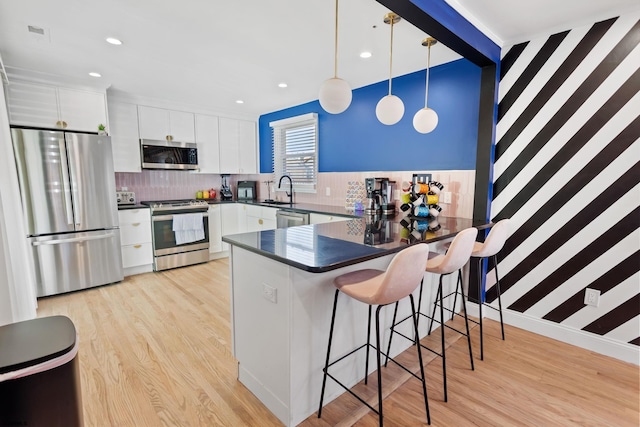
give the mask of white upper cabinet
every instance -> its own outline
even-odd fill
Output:
[[[200,173],[220,173],[219,133],[219,128],[218,117],[206,115],[196,114],[195,118],[196,130],[196,141],[198,149],[198,165]]]
[[[84,130],[96,132],[100,123],[107,127],[107,120],[105,95],[101,93],[62,88],[58,88],[58,100],[61,120],[65,129]]]
[[[106,99],[104,93],[84,90],[65,88],[42,84],[19,82],[11,82],[8,86],[8,98],[9,120],[12,125],[17,125],[93,132],[97,132],[100,124],[107,126]]]
[[[257,159],[256,130],[256,126],[254,122],[239,120],[239,154],[240,152],[239,163],[240,168],[238,172],[245,174],[251,174],[258,173]]]
[[[133,104],[117,102],[109,102],[108,108],[110,121],[110,131],[115,172],[141,172],[140,145],[138,131],[138,113],[137,106]]]
[[[144,106],[138,106],[139,134],[141,139],[164,140],[172,140],[182,142],[195,142],[195,126],[193,113],[168,110],[160,108]]]
[[[188,142],[196,142],[195,135],[195,123],[194,114],[189,112],[173,111],[169,110],[170,133],[175,141]]]
[[[219,122],[220,166],[220,172],[234,174],[238,173],[247,174],[252,174],[257,173],[257,160],[256,127],[254,122],[249,121],[224,118],[220,117]]]

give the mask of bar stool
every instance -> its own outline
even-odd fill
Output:
[[[478,230],[474,228],[469,228],[457,233],[445,255],[440,254],[427,260],[425,271],[432,273],[440,274],[438,287],[432,315],[423,314],[420,310],[422,297],[423,281],[420,285],[418,309],[418,317],[423,316],[430,319],[429,330],[430,335],[435,317],[435,310],[439,304],[441,321],[435,321],[441,324],[441,349],[440,353],[422,344],[421,346],[442,358],[443,362],[443,378],[444,402],[448,401],[446,374],[445,327],[449,328],[467,337],[471,367],[474,371],[474,367],[466,306],[462,281],[461,268],[469,261]],[[462,302],[466,329],[466,333],[444,323],[444,309],[443,299],[453,295],[457,292],[459,286],[462,290],[463,297]],[[443,296],[443,277],[457,271],[458,273],[456,292]],[[396,306],[391,329],[392,333],[389,344],[390,349],[392,336],[396,326],[409,318],[405,318],[396,323],[397,304]],[[453,310],[445,309],[452,313],[452,319],[454,314],[460,315]],[[419,343],[419,336],[416,332],[416,339]],[[418,319],[415,320],[416,326],[418,325]]]
[[[502,340],[505,340],[503,317],[501,299],[501,294],[497,264],[497,254],[502,249],[509,234],[510,226],[510,219],[504,219],[497,222],[491,229],[484,243],[475,242],[471,257],[477,259],[478,263],[477,273],[478,275],[478,298],[479,316],[480,340],[481,360],[483,360],[483,327],[482,318],[483,320],[482,310],[483,304],[499,312],[502,337]],[[499,306],[497,309],[484,301],[484,290],[482,285],[481,268],[483,258],[493,258],[496,278],[496,288]]]
[[[417,287],[424,275],[424,267],[429,251],[428,244],[416,244],[401,251],[393,258],[386,271],[367,269],[355,271],[334,278],[334,284],[337,288],[335,293],[326,360],[324,372],[318,416],[319,419],[322,413],[323,401],[327,377],[329,377],[373,411],[379,415],[379,425],[383,427],[382,385],[381,380],[381,364],[380,335],[380,309],[384,306],[395,303],[409,295],[410,299],[413,319],[417,319],[414,301],[412,293]],[[336,308],[340,291],[356,300],[369,305],[368,320],[367,343],[339,358],[330,363],[330,355],[336,315]],[[377,359],[378,400],[378,411],[371,406],[328,372],[329,367],[361,349],[366,347],[365,376],[365,385],[367,382],[369,354],[369,347],[375,348]],[[421,347],[416,345],[420,367],[420,376],[418,376],[395,360],[390,360],[422,382],[424,400],[428,424],[431,424]],[[372,310],[372,305],[377,305],[375,321],[376,345],[370,344],[370,334]],[[417,335],[417,324],[414,320],[414,330]]]

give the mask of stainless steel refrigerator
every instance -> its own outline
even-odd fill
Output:
[[[52,295],[122,281],[123,275],[113,164],[110,137],[106,136],[59,131],[13,128],[12,137],[27,230],[27,238],[33,254],[38,297]]]

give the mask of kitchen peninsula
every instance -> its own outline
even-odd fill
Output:
[[[234,355],[239,362],[239,378],[286,426],[295,426],[317,411],[334,293],[333,279],[339,275],[362,268],[385,269],[395,254],[410,244],[429,243],[431,252],[442,249],[441,245],[468,227],[486,228],[490,225],[461,218],[439,218],[440,229],[419,231],[404,227],[410,222],[398,215],[394,218],[354,218],[344,221],[246,233],[222,237],[230,246],[232,333]],[[340,356],[364,343],[367,326],[367,306],[347,298],[338,300],[341,306],[336,318],[338,329],[332,345],[332,358]],[[349,387],[364,379],[364,351],[334,366],[334,373]],[[426,275],[422,302],[423,311],[432,304],[438,278]],[[327,404],[344,391],[334,383],[328,381],[325,397]],[[410,346],[409,340],[395,340],[390,355],[397,355]],[[382,339],[387,340],[393,309],[383,310],[383,324],[386,330]],[[427,321],[420,325],[421,337],[427,334]],[[399,314],[406,315],[410,307],[400,304]],[[404,332],[408,334],[411,325],[406,321]]]

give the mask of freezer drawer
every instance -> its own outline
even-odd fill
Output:
[[[53,295],[121,281],[123,277],[122,261],[119,229],[105,230],[30,238],[29,241],[33,251],[38,297]]]

